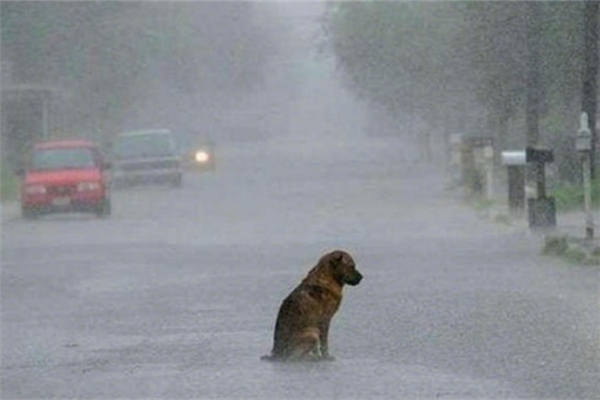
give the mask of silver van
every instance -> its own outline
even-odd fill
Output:
[[[165,183],[175,187],[181,187],[183,178],[182,161],[173,133],[167,129],[153,129],[147,130],[120,133],[115,137],[112,150],[113,158],[112,186],[117,188],[141,184]]]

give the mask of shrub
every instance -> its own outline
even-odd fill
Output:
[[[14,173],[10,169],[3,166],[0,169],[0,200],[12,200],[16,199],[18,190],[18,180]]]
[[[552,190],[552,196],[555,198],[557,211],[561,211],[562,212],[582,209],[584,205],[584,197],[583,186],[578,184],[562,183]],[[592,196],[592,208],[598,208],[600,204],[600,180],[595,180],[592,184],[591,192]]]

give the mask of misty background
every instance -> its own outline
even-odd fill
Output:
[[[410,2],[30,2],[1,0],[0,4],[2,176],[10,173],[29,142],[42,138],[84,136],[107,146],[114,134],[131,129],[170,128],[183,139],[209,139],[216,145],[216,173],[187,173],[180,189],[156,187],[113,191],[111,218],[54,215],[32,221],[20,218],[17,179],[10,198],[2,186],[2,398],[368,398],[598,398],[598,269],[540,255],[542,237],[525,228],[524,216],[495,218],[496,207],[475,195],[469,208],[455,198],[468,191],[447,190],[451,179],[439,171],[446,166],[450,137],[492,138],[496,157],[504,149],[522,149],[529,140],[553,148],[558,177],[576,181],[582,172],[574,142],[582,109],[582,79],[586,7],[600,2],[426,1]],[[331,334],[337,362],[279,366],[259,360],[270,348],[279,303],[325,250],[335,248],[350,249],[366,281],[348,291]],[[582,217],[572,214],[564,225],[579,231]],[[535,121],[527,104],[535,93]],[[531,120],[539,134],[530,135]]]
[[[340,79],[331,53],[324,48],[323,3],[181,2],[11,2],[2,4],[2,88],[15,88],[4,91],[5,107],[3,130],[22,140],[8,148],[21,150],[39,129],[30,116],[40,114],[39,97],[45,97],[48,107],[47,136],[81,135],[106,143],[117,132],[153,127],[167,127],[187,138],[210,139],[220,146],[253,141],[269,142],[295,153],[317,152],[364,133],[366,114],[365,103],[356,101]],[[24,89],[34,85],[36,91],[48,90],[37,96]],[[23,93],[31,94],[27,105]]]
[[[320,154],[345,151],[344,146],[357,146],[359,139],[394,138],[393,148],[404,159],[444,162],[450,133],[492,137],[498,154],[503,150],[524,148],[526,140],[526,107],[528,64],[535,47],[539,68],[539,145],[553,145],[560,175],[573,180],[577,160],[573,142],[581,108],[581,74],[583,63],[584,2],[19,2],[6,2],[0,5],[2,40],[2,133],[4,153],[14,154],[38,136],[84,135],[105,143],[119,131],[152,127],[168,127],[184,136],[208,138],[219,144],[265,141],[293,153]]]

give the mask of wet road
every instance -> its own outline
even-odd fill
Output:
[[[264,399],[325,398],[599,398],[598,270],[568,266],[538,255],[539,239],[527,232],[477,219],[471,211],[444,197],[442,179],[433,171],[419,172],[384,152],[364,158],[345,157],[338,162],[307,167],[301,160],[283,160],[255,149],[224,151],[216,174],[188,175],[182,189],[142,188],[114,193],[114,216],[105,220],[83,215],[52,216],[35,221],[8,220],[2,227],[2,398],[259,398]],[[351,252],[365,278],[359,286],[346,288],[344,302],[331,327],[330,350],[337,360],[329,363],[275,365],[259,359],[270,350],[274,320],[280,302],[324,251],[341,247]]]

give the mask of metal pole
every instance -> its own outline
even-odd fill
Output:
[[[43,95],[42,100],[42,136],[45,141],[48,137],[48,115],[47,104],[47,100],[45,95]]]
[[[596,127],[596,120],[598,92],[597,85],[599,65],[599,56],[600,4],[597,0],[586,0],[584,6],[583,46],[584,44],[583,59],[584,57],[583,77],[582,100],[582,111],[587,113],[591,132],[590,167],[592,179],[597,179],[597,163],[596,159],[597,155],[596,140],[597,136]]]
[[[527,48],[529,53],[527,60],[526,112],[526,123],[527,131],[526,142],[528,147],[537,147],[539,139],[539,119],[540,97],[541,86],[540,83],[540,56],[539,52],[541,17],[541,3],[536,1],[528,2],[529,23],[527,29]]]
[[[586,236],[585,236],[587,240],[592,240],[594,236],[594,224],[593,215],[591,211],[591,183],[590,152],[586,152],[586,153],[582,155],[583,180],[584,192],[584,201],[585,223],[585,228]]]
[[[580,127],[577,134],[576,143],[576,150],[581,153],[583,176],[584,204],[586,239],[590,240],[593,239],[594,233],[594,226],[593,216],[591,210],[591,181],[593,177],[593,171],[590,164],[593,162],[592,151],[592,137],[587,112],[582,112],[580,119]]]
[[[484,151],[486,170],[486,184],[487,182],[486,195],[488,200],[493,200],[494,194],[494,153],[492,145],[487,145],[484,147]]]

